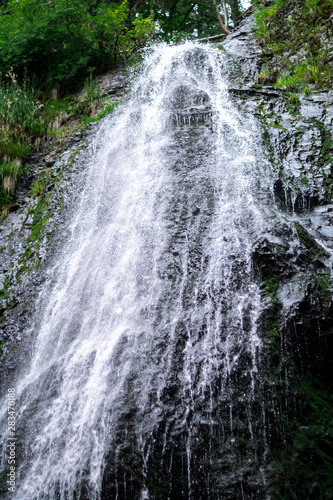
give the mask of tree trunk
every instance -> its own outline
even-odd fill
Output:
[[[223,9],[224,13],[224,23],[223,23],[220,12],[219,8],[219,4],[216,3],[216,0],[213,0],[213,4],[215,7],[217,17],[219,24],[221,28],[225,34],[229,34],[230,32],[228,29],[228,19],[226,7],[225,2],[225,0],[222,0]]]

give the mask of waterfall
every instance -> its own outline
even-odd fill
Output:
[[[16,500],[133,499],[206,499],[229,498],[224,479],[233,475],[242,499],[244,476],[250,477],[255,459],[264,454],[265,436],[257,395],[260,390],[260,358],[262,346],[257,324],[262,307],[261,291],[252,276],[251,253],[253,244],[270,224],[267,220],[271,202],[270,167],[260,152],[255,124],[243,116],[229,97],[227,76],[228,58],[218,49],[188,42],[180,46],[159,45],[149,51],[135,79],[128,99],[110,116],[105,118],[92,145],[85,185],[73,213],[68,215],[69,234],[40,297],[31,329],[37,337],[29,363],[17,386],[17,431],[19,439],[17,489],[10,497]],[[232,445],[247,442],[245,473],[233,464]],[[259,493],[256,485],[246,498],[256,498]]]

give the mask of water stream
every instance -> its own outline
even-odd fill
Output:
[[[38,333],[29,367],[17,386],[18,432],[20,443],[20,468],[13,500],[134,499],[207,499],[230,498],[223,479],[232,475],[242,497],[244,474],[250,474],[254,461],[265,453],[265,436],[257,395],[260,390],[260,364],[261,342],[257,323],[262,308],[260,291],[252,276],[251,251],[253,243],[266,229],[270,201],[269,164],[260,154],[255,125],[241,115],[228,95],[226,72],[228,61],[223,53],[211,47],[187,43],[181,46],[152,48],[135,79],[129,99],[103,122],[92,148],[85,186],[75,211],[69,220],[70,234],[40,298],[37,314],[31,328]],[[232,445],[246,441],[247,472],[237,470],[232,453]],[[256,498],[256,487],[245,498]]]

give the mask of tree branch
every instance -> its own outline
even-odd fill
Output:
[[[216,35],[208,37],[197,39],[196,41],[200,42],[204,42],[208,41],[215,40],[223,38],[225,38],[226,34],[218,34],[220,35]]]

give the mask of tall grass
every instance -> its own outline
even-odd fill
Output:
[[[16,77],[13,73],[9,73],[6,77],[10,77],[9,81],[0,83],[0,123],[2,128],[2,132],[7,131],[16,139],[23,136],[27,138],[41,135],[45,133],[45,125],[42,114],[43,104],[36,99],[33,90],[26,81],[21,85],[18,84]]]
[[[42,140],[58,140],[68,133],[67,121],[72,117],[86,123],[99,120],[114,109],[120,102],[112,102],[101,94],[97,81],[90,76],[85,82],[85,97],[67,97],[60,99],[44,96],[43,102],[37,96],[29,82],[18,83],[15,73],[11,71],[0,82],[0,217],[6,215],[10,206],[14,201],[16,183],[24,171],[22,165],[30,153],[38,148]]]
[[[22,172],[21,164],[23,159],[30,153],[32,144],[37,137],[42,137],[45,133],[45,121],[43,118],[43,106],[35,97],[33,90],[26,81],[21,86],[17,81],[16,76],[10,71],[6,76],[6,80],[0,83],[0,179],[1,183],[0,202],[0,211],[3,212],[4,206],[11,202],[15,189],[16,182]]]

